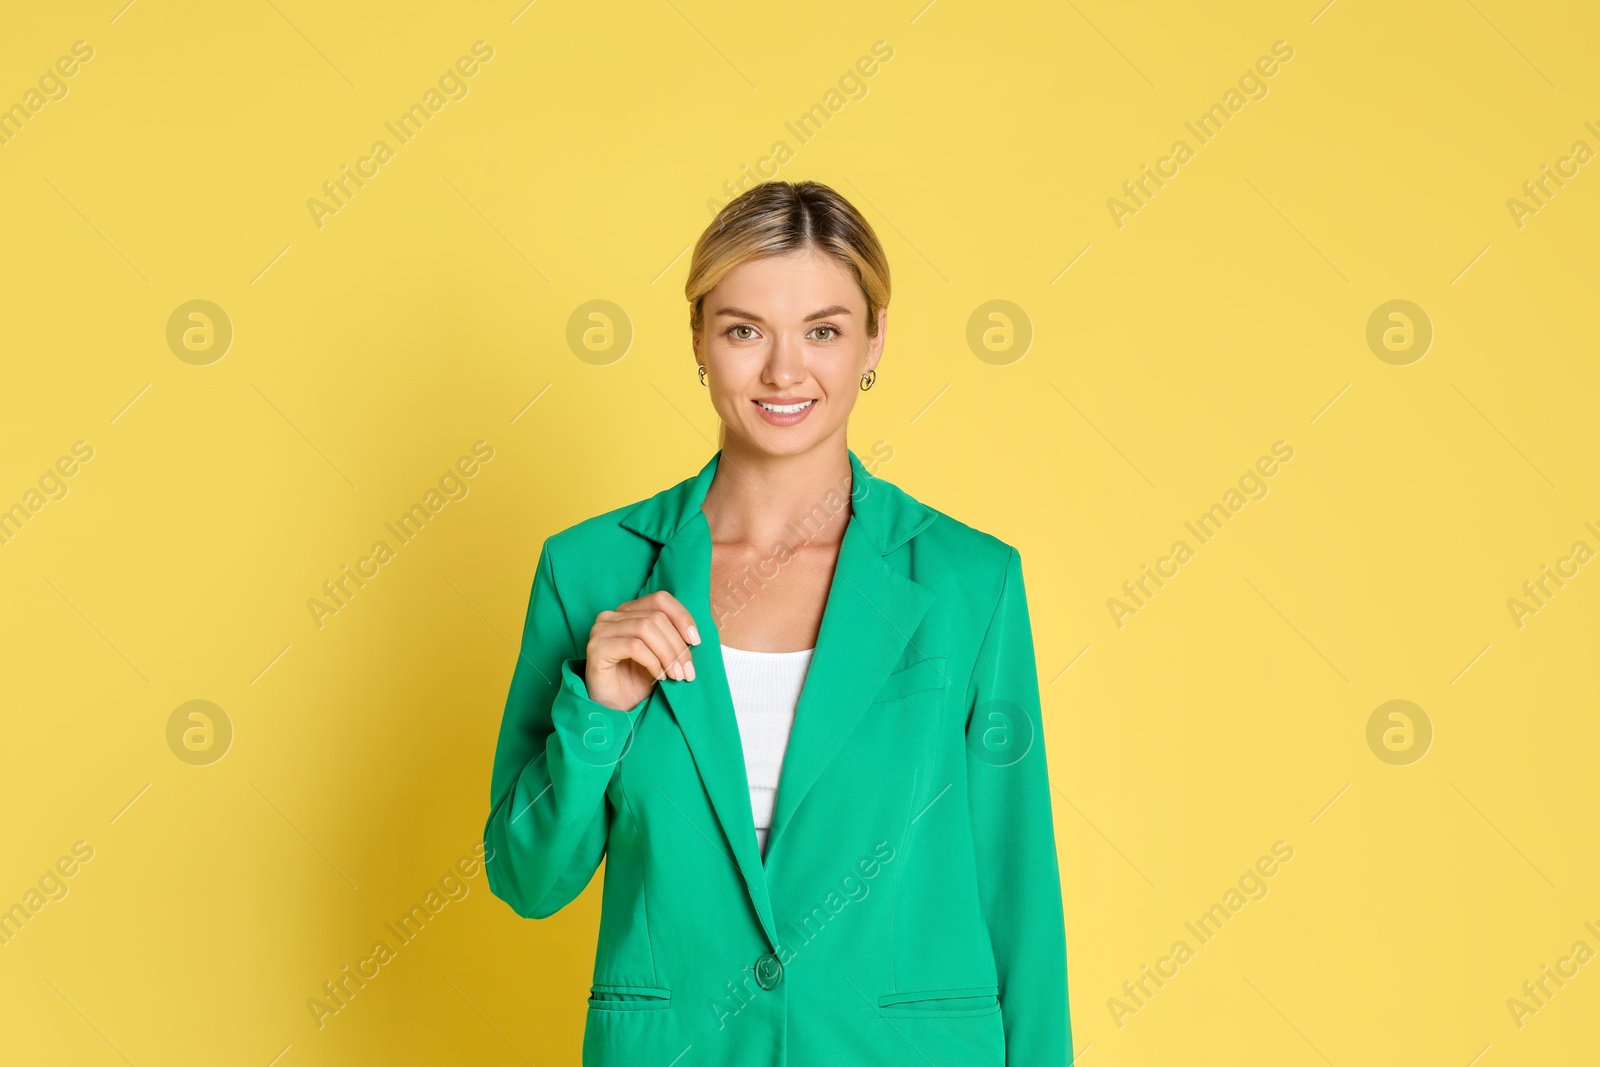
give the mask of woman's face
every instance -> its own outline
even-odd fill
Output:
[[[698,361],[705,365],[712,404],[726,426],[730,444],[736,439],[762,453],[796,455],[843,431],[860,390],[860,377],[879,362],[885,334],[886,312],[881,312],[877,336],[868,338],[866,297],[848,267],[826,254],[809,247],[792,254],[754,259],[735,268],[704,298],[702,334],[694,340]]]

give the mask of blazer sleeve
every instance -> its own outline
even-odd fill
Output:
[[[1008,1064],[1014,1067],[1061,1067],[1072,1061],[1063,910],[1034,647],[1019,552],[1011,547],[999,598],[977,659],[968,727],[968,791],[982,905],[995,957]]]
[[[550,540],[541,547],[520,647],[499,732],[491,778],[491,810],[484,833],[489,889],[525,918],[547,918],[576,898],[590,881],[603,856],[612,816],[605,790],[631,735],[632,717],[649,699],[624,713],[589,699],[584,678],[586,661],[557,590]]]

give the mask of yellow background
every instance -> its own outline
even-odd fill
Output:
[[[0,506],[19,502],[78,440],[94,453],[0,550],[5,659],[0,906],[18,901],[80,840],[94,855],[0,952],[0,1062],[84,1064],[576,1063],[598,915],[599,883],[549,921],[520,921],[476,876],[320,1030],[306,1005],[481,840],[495,738],[541,539],[695,473],[715,446],[716,421],[691,364],[681,285],[710,201],[784,139],[794,152],[776,176],[828,181],[864,210],[895,268],[887,354],[851,425],[857,453],[888,443],[882,477],[1021,548],[1035,630],[1064,886],[1075,1045],[1090,1067],[1173,1063],[1535,1065],[1592,1062],[1600,1017],[1600,962],[1591,961],[1520,1028],[1505,1003],[1600,925],[1594,791],[1600,564],[1591,561],[1520,628],[1506,602],[1600,526],[1594,321],[1600,164],[1592,162],[1519,228],[1506,202],[1600,125],[1593,8],[1472,2],[1196,5],[744,4],[649,0],[629,4],[105,3],[9,6],[0,38],[0,104],[18,101],[80,39],[95,53],[0,151],[5,240]],[[307,605],[481,439],[494,457],[347,605],[317,626]],[[494,57],[320,229],[306,205],[480,39]],[[1279,840],[1295,858],[1120,1027],[1108,1005]],[[1392,366],[1367,346],[1368,317],[1396,298],[1422,307],[1435,335],[1422,359]],[[197,298],[222,307],[235,333],[223,358],[193,366],[168,348],[168,317]],[[1420,761],[1392,766],[1367,745],[1368,718],[1396,698],[1423,708],[1434,737]],[[188,700],[213,701],[234,731],[223,759],[193,767],[168,746],[168,720]],[[1295,454],[1208,545],[1184,531],[1281,439]],[[1032,344],[991,364],[968,347],[968,318],[988,300],[1012,301],[1031,322]],[[1295,52],[1209,144],[1185,130],[1280,40]],[[632,324],[629,350],[577,357],[567,320],[589,300],[613,301]],[[787,129],[881,40],[894,52],[807,144]],[[1183,138],[1195,156],[1120,228],[1106,202]],[[1182,537],[1196,553],[1120,628],[1107,604]]]

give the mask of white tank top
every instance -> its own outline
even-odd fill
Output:
[[[764,856],[781,769],[798,702],[814,649],[772,653],[744,650],[721,644],[723,662],[741,738],[758,846]]]

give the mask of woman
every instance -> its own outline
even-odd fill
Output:
[[[851,1064],[1053,1067],[1070,1061],[1063,919],[1032,636],[1018,551],[937,511],[869,472],[847,442],[847,418],[882,357],[890,285],[886,257],[871,228],[850,203],[820,183],[765,182],[728,203],[696,244],[686,288],[698,374],[723,425],[722,445],[695,477],[555,534],[543,543],[494,763],[486,840],[490,889],[523,917],[546,918],[577,897],[606,856],[601,924],[583,1045],[587,1067],[814,1067]]]

